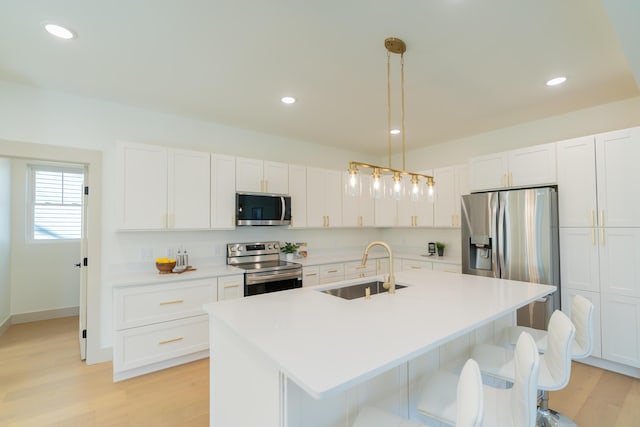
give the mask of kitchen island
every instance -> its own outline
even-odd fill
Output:
[[[457,359],[465,359],[471,346],[477,342],[493,341],[503,327],[513,324],[515,310],[554,291],[551,286],[432,271],[409,271],[396,274],[396,283],[408,286],[393,293],[374,295],[369,299],[344,300],[318,291],[364,280],[359,280],[263,295],[238,300],[224,301],[205,305],[210,321],[211,381],[211,426],[301,426],[348,427],[361,406],[378,405],[401,415],[414,416],[416,396],[429,373],[440,366]]]

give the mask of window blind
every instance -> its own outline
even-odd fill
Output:
[[[82,235],[82,218],[84,177],[81,169],[32,166],[32,178],[33,234],[33,240],[62,239],[79,239]]]

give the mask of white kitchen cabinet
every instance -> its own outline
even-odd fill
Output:
[[[360,261],[356,261],[354,262],[349,262],[344,264],[344,272],[346,280],[351,279],[368,277],[375,276],[377,273],[376,263],[372,262],[368,262],[365,266],[362,266]]]
[[[319,266],[319,283],[322,284],[331,283],[341,281],[345,279],[344,270],[344,264],[340,263],[334,264],[328,264]]]
[[[320,270],[318,266],[303,266],[303,287],[318,285],[320,282]]]
[[[570,288],[576,290],[596,292],[600,292],[600,285],[599,276],[600,272],[598,248],[598,230],[594,228],[560,228],[559,232],[560,254],[560,267],[562,288]]]
[[[217,278],[217,300],[226,300],[240,298],[244,298],[244,276],[243,274],[221,277]]]
[[[640,297],[640,228],[603,228],[599,230],[600,270],[601,293]]]
[[[211,188],[210,227],[214,229],[234,229],[236,220],[235,215],[235,158],[230,156],[211,154]]]
[[[635,367],[640,367],[640,298],[629,297],[628,296],[601,294],[602,358],[608,360]]]
[[[640,159],[640,127],[602,134],[596,136],[596,156],[598,215],[599,227],[640,227],[640,179],[637,179],[638,159]]]
[[[557,142],[557,171],[559,223],[560,227],[597,227],[597,220],[595,150],[595,140],[594,136],[591,136]]]
[[[393,227],[397,225],[397,201],[389,197],[381,197],[379,198],[374,198],[374,215],[376,227]],[[383,176],[381,179],[381,185],[385,188],[392,186],[392,176]]]
[[[210,225],[210,154],[206,152],[170,149],[146,144],[120,143],[117,145],[118,165],[118,177],[121,200],[119,204],[120,214],[120,229],[127,230],[197,229],[208,229]]]
[[[289,179],[288,170],[288,165],[284,163],[265,161],[257,159],[242,158],[238,157],[236,160],[236,190],[240,192],[270,193],[273,194],[289,194],[288,183]]]
[[[433,270],[433,264],[432,262],[416,260],[406,259],[402,259],[401,262],[402,267],[402,271],[415,270]]]
[[[433,227],[434,223],[434,199],[433,195],[428,195],[426,188],[424,197],[417,201],[413,201],[407,196],[397,202],[397,225],[403,227]],[[410,176],[403,176],[403,181],[405,187],[408,193],[411,189]],[[431,170],[419,172],[432,177],[433,172]],[[427,185],[423,181],[422,185]]]
[[[594,336],[593,350],[590,356],[600,358],[602,358],[601,331],[601,308],[600,293],[596,292],[584,291],[566,288],[561,288],[561,309],[567,316],[571,317],[571,305],[575,296],[576,295],[580,295],[590,301],[594,306],[593,320]]]
[[[210,200],[211,194],[210,187],[211,183],[210,178],[211,166],[210,153],[204,152],[168,149],[168,219],[167,228],[174,229],[208,229],[210,225]]]
[[[307,227],[338,227],[342,225],[342,173],[339,171],[314,168],[307,168]]]
[[[469,193],[469,186],[468,165],[455,166],[435,169],[433,173],[435,183],[434,222],[434,227],[460,227],[461,196]]]
[[[117,144],[117,162],[118,196],[120,200],[118,204],[119,213],[118,218],[119,228],[125,230],[142,230],[165,229],[167,224],[168,155],[166,147],[122,142]]]
[[[307,183],[306,174],[307,168],[303,166],[289,165],[289,193],[291,197],[291,228],[305,228],[307,225]]]
[[[148,285],[115,287],[113,293],[113,314],[115,329],[113,348],[113,362],[114,380],[117,381],[202,358],[208,357],[208,328],[207,317],[202,308],[203,304],[217,300],[217,283],[215,278],[209,279],[185,280],[159,284],[154,282]]]
[[[556,183],[556,148],[555,143],[537,145],[516,150],[475,157],[469,161],[470,185],[471,191],[480,191],[507,188],[551,184]]]
[[[349,177],[348,173],[344,173],[342,187],[342,225],[346,227],[369,227],[374,226],[374,200],[369,190],[372,183],[372,179],[370,175],[362,175],[359,183],[361,188],[356,195],[351,195],[345,190],[349,184]]]

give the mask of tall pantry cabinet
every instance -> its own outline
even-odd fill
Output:
[[[570,310],[571,295],[580,294],[593,301],[596,309],[596,345],[593,356],[630,366],[640,368],[640,183],[633,178],[640,152],[640,127],[559,142],[557,146],[562,297],[563,309]]]

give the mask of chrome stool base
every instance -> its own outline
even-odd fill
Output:
[[[567,417],[553,410],[549,409],[544,409],[538,408],[537,412],[536,427],[577,427],[577,424]]]

